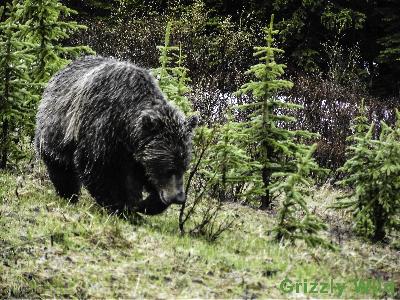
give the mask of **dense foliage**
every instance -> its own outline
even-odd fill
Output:
[[[335,206],[337,208],[344,208],[350,210],[354,216],[356,230],[364,236],[370,238],[374,241],[383,241],[390,231],[400,229],[400,167],[398,160],[400,153],[400,115],[397,111],[397,120],[396,125],[392,128],[383,122],[381,125],[381,132],[378,139],[373,138],[374,124],[368,125],[364,110],[361,109],[360,114],[355,120],[353,127],[354,133],[349,139],[352,143],[348,150],[349,159],[340,170],[347,176],[340,183],[341,185],[351,187],[353,192],[341,198]]]
[[[350,1],[334,1],[312,0],[305,1],[293,0],[259,0],[243,1],[205,0],[204,3],[209,13],[207,21],[203,26],[212,37],[223,30],[224,19],[232,24],[227,26],[238,26],[240,31],[251,34],[251,27],[257,25],[266,26],[271,13],[275,13],[278,29],[282,32],[279,38],[285,51],[288,65],[291,71],[326,72],[328,68],[327,59],[328,54],[324,44],[334,45],[337,40],[344,51],[344,58],[350,54],[353,49],[358,49],[359,55],[356,60],[357,70],[369,86],[373,92],[382,95],[394,95],[398,93],[400,65],[398,61],[400,49],[399,35],[400,21],[400,8],[397,2],[393,0],[373,1],[364,0]],[[181,17],[184,12],[190,11],[200,2],[195,0],[175,1],[162,1],[157,0],[149,1],[133,0],[93,1],[65,0],[64,2],[79,11],[82,16],[87,19],[96,18],[107,24],[111,23],[115,14],[140,17],[134,22],[144,22],[143,16],[167,15],[169,17]],[[193,19],[193,31],[198,29],[196,25]]]
[[[90,48],[86,46],[70,47],[61,44],[61,42],[69,37],[73,32],[85,29],[85,26],[80,25],[73,21],[67,22],[63,20],[73,14],[77,14],[75,11],[61,4],[57,1],[51,0],[44,0],[30,1],[28,0],[23,2],[22,8],[23,12],[22,21],[25,21],[29,29],[24,37],[31,42],[33,46],[30,52],[35,56],[35,61],[31,68],[33,69],[32,73],[33,77],[36,82],[47,82],[51,76],[68,62],[68,58],[75,58],[84,53],[93,53]]]
[[[307,203],[307,199],[310,195],[310,186],[313,184],[309,173],[321,171],[319,167],[312,158],[317,145],[315,145],[306,150],[301,150],[296,153],[296,170],[289,172],[284,172],[273,174],[281,180],[276,182],[271,187],[271,192],[282,192],[283,196],[282,206],[279,211],[277,223],[273,229],[275,233],[275,237],[277,241],[287,240],[293,243],[297,240],[304,240],[308,246],[315,246],[320,245],[332,249],[336,249],[333,245],[319,236],[319,231],[327,229],[327,225],[313,213],[308,208]]]
[[[35,104],[38,98],[35,94],[35,87],[29,75],[29,64],[35,59],[27,50],[32,45],[21,38],[28,28],[25,24],[20,24],[18,21],[21,15],[21,7],[15,2],[6,6],[6,10],[0,11],[0,15],[4,15],[5,21],[0,23],[0,30],[2,33],[0,36],[0,76],[2,79],[0,82],[0,128],[1,132],[0,141],[0,168],[5,168],[9,159],[17,158],[22,155],[18,145],[19,141],[27,134],[31,133],[33,128],[33,120]]]
[[[2,79],[0,89],[0,126],[1,130],[0,163],[0,168],[5,168],[9,160],[19,159],[25,155],[22,150],[24,139],[33,137],[33,127],[37,104],[44,85],[52,75],[68,62],[68,58],[73,58],[83,53],[93,53],[89,47],[68,47],[61,44],[72,32],[84,28],[75,22],[68,22],[60,20],[70,15],[74,11],[62,5],[57,0],[23,1],[15,0],[1,7],[0,14],[0,19],[4,20],[0,24],[0,74]]]

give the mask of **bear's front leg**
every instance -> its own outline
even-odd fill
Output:
[[[112,213],[121,214],[132,211],[135,207],[135,204],[140,202],[142,198],[143,185],[131,180],[125,173],[123,168],[114,167],[104,168],[90,172],[81,172],[84,185],[90,193],[93,198],[102,206]]]
[[[166,204],[162,201],[157,193],[152,191],[149,195],[145,200],[139,202],[135,211],[138,212],[148,215],[154,215],[159,214],[163,212],[168,208],[169,204]]]

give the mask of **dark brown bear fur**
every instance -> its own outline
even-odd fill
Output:
[[[35,145],[37,153],[44,161],[48,169],[49,175],[59,196],[77,201],[82,183],[98,203],[113,211],[129,210],[152,214],[162,213],[171,203],[181,203],[185,200],[182,179],[190,160],[192,130],[197,124],[196,116],[186,120],[182,113],[167,101],[149,72],[130,63],[101,57],[86,57],[72,63],[53,77],[45,90],[37,115]],[[142,195],[144,187],[150,195],[144,201]]]

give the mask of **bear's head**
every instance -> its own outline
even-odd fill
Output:
[[[193,116],[185,118],[183,114],[170,104],[143,112],[141,118],[141,124],[142,138],[144,139],[143,148],[141,152],[140,162],[143,166],[148,180],[152,187],[158,194],[161,201],[166,205],[173,203],[181,204],[185,202],[186,198],[184,190],[183,176],[189,165],[191,157],[192,143],[192,133],[198,122],[197,116]]]

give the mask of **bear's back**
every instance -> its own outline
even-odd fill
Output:
[[[156,99],[161,102],[165,101],[154,79],[147,71],[128,62],[119,61],[115,59],[95,56],[90,56],[82,58],[71,63],[55,75],[49,82],[45,90],[38,110],[36,130],[36,143],[38,148],[39,140],[51,141],[52,146],[60,147],[67,146],[75,141],[83,124],[85,127],[94,123],[106,124],[112,118],[116,118],[127,110],[135,110],[136,106],[145,109],[153,104],[146,103],[146,99]]]

